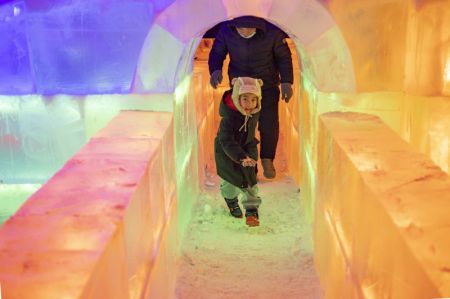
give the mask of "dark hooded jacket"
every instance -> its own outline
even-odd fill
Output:
[[[224,92],[219,108],[219,112],[221,119],[218,132],[216,137],[214,146],[215,150],[215,157],[217,172],[220,177],[230,183],[238,187],[251,187],[257,183],[255,167],[243,167],[240,161],[248,156],[255,160],[258,158],[257,144],[260,142],[254,137],[259,116],[259,111],[248,118],[247,122],[245,122],[245,117],[235,106],[232,101],[231,96],[232,90]]]
[[[220,28],[217,34],[208,59],[210,75],[216,70],[221,70],[227,54],[229,53],[230,57],[230,62],[228,70],[228,74],[230,81],[236,77],[245,76],[262,79],[264,84],[263,89],[277,86],[280,82],[293,84],[293,71],[291,53],[285,41],[285,34],[278,28],[263,19],[251,16],[244,16],[225,22]],[[241,27],[256,28],[256,34],[252,37],[248,39],[241,37],[236,29],[236,26]]]

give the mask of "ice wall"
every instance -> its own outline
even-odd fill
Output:
[[[0,4],[0,79],[0,94],[23,94],[35,91],[35,86],[32,72],[31,63],[26,23],[25,5],[23,1],[12,4]]]
[[[197,94],[195,93],[198,89],[197,81],[193,81],[192,68],[192,61],[186,58],[180,71],[180,75],[183,79],[181,84],[177,88],[175,92],[174,109],[174,130],[175,160],[179,209],[179,221],[180,233],[183,234],[191,216],[192,203],[194,203],[199,192],[198,156],[199,152],[199,142],[197,134],[197,128],[195,104]],[[189,53],[186,57],[192,57],[193,54]],[[195,51],[195,47],[190,50]]]
[[[320,114],[330,111],[354,111],[377,115],[406,141],[412,144],[416,150],[424,153],[448,173],[450,162],[450,117],[450,100],[447,87],[450,83],[447,68],[450,57],[447,48],[450,32],[448,23],[450,12],[450,1],[431,2],[426,1],[419,4],[414,1],[390,1],[382,4],[377,1],[353,1],[349,7],[347,1],[333,0],[323,2],[335,19],[348,44],[354,65],[357,93],[325,92],[319,88],[314,78],[303,71],[299,96],[301,103],[299,111],[293,114],[294,118],[298,117],[301,142],[301,150],[300,173],[303,191],[305,208],[311,211],[311,220],[317,189],[317,156],[321,149],[317,146],[318,118]],[[304,67],[312,68],[314,64],[310,60],[306,45],[297,43],[301,61]],[[406,32],[404,36],[397,32]]]
[[[175,191],[175,165],[173,157],[173,118],[171,113],[128,111],[122,113],[103,129],[54,176],[35,193],[0,229],[0,280],[3,298],[117,298],[169,298],[173,291],[176,267],[175,260],[179,244],[177,221],[177,197]]]
[[[191,38],[199,36],[218,22],[243,14],[252,14],[266,18],[297,38],[307,55],[302,58],[307,75],[321,91],[344,91],[356,86],[358,91],[392,91],[405,90],[410,93],[425,95],[449,94],[449,22],[450,6],[448,1],[412,1],[394,0],[381,3],[374,0],[349,2],[341,0],[317,1],[252,1],[244,5],[231,1],[173,1],[148,1],[138,0],[118,1],[98,0],[86,2],[76,1],[10,1],[0,5],[0,31],[5,38],[0,44],[1,57],[0,74],[4,74],[6,79],[0,82],[0,93],[6,94],[29,93],[80,93],[173,91],[180,81],[177,75],[178,62],[189,46]]]
[[[321,115],[319,128],[318,189],[314,226],[315,244],[315,260],[325,292],[325,298],[448,298],[450,294],[449,218],[450,198],[450,177],[445,173],[426,156],[416,151],[408,144],[402,140],[377,117],[368,114],[331,112]]]
[[[107,124],[120,110],[133,109],[172,112],[173,95],[163,94],[154,94],[150,95],[108,95],[70,96],[66,95],[50,96],[31,95],[14,97],[0,96],[0,180],[4,183],[44,182],[62,166],[69,157],[85,144],[87,140]]]
[[[404,91],[409,94],[431,96],[450,95],[448,69],[450,58],[450,1],[414,1],[394,0],[381,2],[376,0],[358,1],[331,0],[323,1],[324,5],[333,16],[349,47],[354,65],[357,90],[362,92],[387,91]]]
[[[264,17],[296,36],[305,44],[309,44],[329,30],[337,35],[330,40],[327,35],[309,51],[322,54],[316,56],[315,71],[320,80],[326,80],[326,89],[333,89],[334,82],[339,82],[339,89],[353,89],[354,79],[349,68],[351,63],[341,36],[334,28],[334,20],[319,3],[314,1],[257,1],[239,5],[232,1],[202,1],[194,0],[184,1],[164,0],[158,1],[130,0],[58,1],[51,0],[41,1],[21,1],[15,0],[0,5],[0,30],[6,37],[0,44],[1,55],[6,63],[0,65],[0,74],[5,74],[9,80],[0,82],[0,94],[25,94],[29,93],[50,94],[60,93],[75,94],[147,92],[173,92],[180,81],[177,71],[181,58],[189,49],[191,39],[200,36],[215,24],[238,15],[251,14]],[[338,81],[330,80],[321,66],[332,63]],[[340,55],[336,56],[330,52],[318,51],[317,46],[336,50],[340,48]],[[194,19],[195,14],[202,16]]]
[[[96,1],[13,1],[0,5],[0,31],[2,38],[0,42],[0,63],[0,75],[8,80],[0,80],[0,94],[23,94],[28,93],[51,94],[60,93],[73,94],[126,93],[130,91],[136,68],[136,62],[142,47],[144,39],[153,20],[154,12],[153,2],[140,0],[120,1],[94,0]],[[159,1],[158,6],[160,10],[165,2]]]
[[[86,141],[85,127],[81,102],[72,100],[68,97],[62,97],[52,100],[45,100],[40,97],[26,96],[15,98],[0,96],[0,180],[5,183],[44,182],[59,168],[63,165],[67,158],[74,154]]]

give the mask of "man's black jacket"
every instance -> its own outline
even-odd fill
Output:
[[[225,22],[222,25],[216,36],[212,49],[209,56],[209,70],[211,75],[216,70],[221,70],[227,54],[230,53],[230,62],[228,72],[230,83],[233,78],[241,76],[245,76],[262,79],[264,84],[263,89],[277,86],[280,82],[293,84],[293,73],[291,53],[285,41],[285,33],[273,25],[263,19],[251,16],[244,16]],[[242,27],[257,28],[256,34],[252,37],[248,39],[242,37],[236,30],[236,26]]]

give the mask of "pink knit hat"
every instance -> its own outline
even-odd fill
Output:
[[[255,94],[261,101],[261,86],[263,85],[263,81],[261,79],[257,79],[249,77],[236,77],[238,78],[233,78],[232,82],[233,88],[233,97],[239,98],[239,96],[245,93],[250,93]]]
[[[253,114],[255,114],[261,110],[261,102],[262,98],[261,93],[261,86],[263,85],[263,81],[261,79],[257,79],[249,77],[238,77],[232,79],[233,90],[231,95],[233,103],[240,113],[245,116],[244,124],[240,127],[239,132],[243,129],[247,132],[247,125],[249,118],[251,118]],[[255,108],[251,112],[247,113],[242,107],[239,100],[239,96],[246,93],[250,93],[257,96],[257,104]]]
[[[250,113],[252,114],[256,113],[261,110],[261,86],[263,85],[263,81],[261,79],[257,79],[249,77],[238,77],[232,79],[233,90],[232,93],[232,99],[235,106],[242,114],[246,114],[244,110],[241,106],[239,102],[239,96],[243,94],[248,93],[255,94],[258,98],[258,102],[256,108]]]

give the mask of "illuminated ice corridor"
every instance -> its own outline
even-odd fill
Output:
[[[181,299],[200,298],[403,299],[450,298],[450,0],[247,0],[2,0],[0,8],[0,299]],[[283,30],[289,36],[286,40],[292,54],[294,71],[293,97],[288,104],[280,101],[280,151],[275,161],[279,175],[275,181],[261,180],[261,227],[248,228],[243,221],[229,217],[218,189],[213,144],[219,121],[218,108],[222,93],[230,87],[226,77],[216,90],[209,84],[208,58],[218,25],[233,18],[248,15],[261,17]]]

